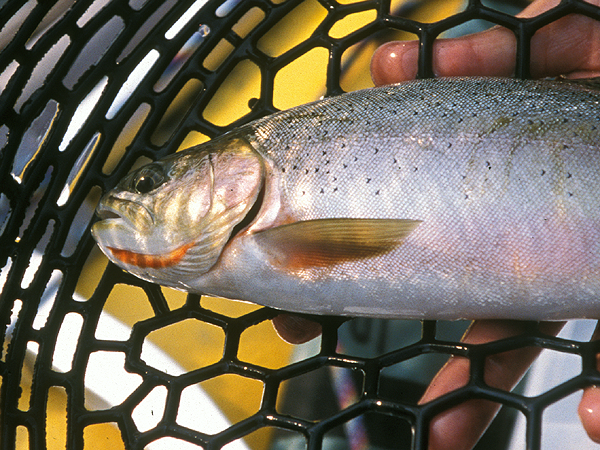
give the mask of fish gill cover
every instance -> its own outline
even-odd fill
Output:
[[[515,76],[529,78],[530,40],[537,30],[572,12],[600,20],[599,9],[582,1],[564,1],[549,13],[525,21],[514,17],[521,2],[348,1],[310,0],[266,1],[67,1],[43,2],[0,1],[0,319],[3,344],[0,350],[0,445],[3,449],[86,448],[164,449],[169,448],[241,449],[294,448],[427,448],[429,424],[436,415],[472,398],[485,399],[505,407],[480,444],[484,448],[506,448],[510,437],[503,427],[514,422],[519,445],[535,450],[553,438],[548,411],[575,397],[583,387],[600,383],[595,366],[596,344],[543,335],[533,324],[529,333],[489,344],[471,345],[458,343],[464,324],[315,317],[323,328],[322,338],[296,348],[282,342],[269,324],[278,311],[230,301],[182,294],[141,281],[110,264],[99,253],[89,232],[100,196],[132,168],[215,136],[238,125],[291,106],[371,85],[367,62],[377,45],[390,40],[420,39],[418,77],[432,77],[432,48],[435,38],[500,24],[517,36]],[[523,348],[548,349],[559,354],[564,370],[535,391],[507,391],[488,386],[483,375],[487,359]],[[469,358],[472,373],[467,385],[438,400],[419,406],[418,399],[448,354]]]

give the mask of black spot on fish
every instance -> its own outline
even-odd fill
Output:
[[[281,173],[285,173],[286,171],[285,167],[282,167],[281,171],[283,172]]]
[[[461,123],[463,120],[463,118],[458,118],[458,121],[456,122]]]
[[[413,169],[415,172],[418,171],[418,167],[414,167],[414,169]]]
[[[541,174],[541,176],[544,176],[546,172],[546,171],[542,169]]]
[[[324,190],[322,187],[320,190],[320,194],[324,194]]]
[[[379,151],[379,149],[377,148],[374,149],[374,154],[377,154]]]
[[[393,163],[396,164],[398,163],[396,162],[398,162],[396,158],[393,158]]]
[[[572,175],[569,171],[566,176],[567,180],[568,179],[572,177]]]
[[[295,164],[292,169],[295,170],[299,169],[298,168],[297,164],[296,166]]]
[[[348,165],[344,163],[343,162],[343,167],[344,169],[348,167]]]
[[[367,178],[366,182],[367,184],[370,183],[371,179],[372,178]]]
[[[447,148],[451,148],[453,144],[450,142],[449,143],[448,141]]]
[[[323,150],[322,153],[323,156],[327,154],[327,152]]]
[[[491,170],[491,165],[489,161],[486,161],[486,167],[489,169],[487,170]]]
[[[568,192],[568,196],[571,197],[574,195],[570,192]]]
[[[375,193],[375,195],[379,195],[380,194],[380,190],[377,190]]]
[[[333,192],[337,192],[338,188],[336,187],[334,187],[333,190]]]
[[[309,173],[309,169],[305,169],[305,174],[308,174]]]
[[[358,161],[358,159],[355,155],[354,158],[354,162]]]
[[[316,174],[319,170],[319,169],[317,166],[314,171],[315,171]]]

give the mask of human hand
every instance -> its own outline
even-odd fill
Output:
[[[563,75],[576,78],[586,78],[600,76],[600,23],[584,16],[570,15],[540,29],[531,39],[531,72],[534,77]],[[436,76],[511,76],[515,68],[516,41],[511,31],[500,27],[495,27],[487,31],[459,38],[436,41],[433,48],[433,65]],[[483,400],[471,400],[442,413],[433,420],[430,427],[429,450],[472,448],[491,421],[499,408],[496,404]],[[417,69],[418,41],[387,43],[380,47],[373,56],[371,66],[372,77],[376,85],[393,83],[415,78]],[[526,348],[486,358],[485,380],[488,385],[507,390],[512,389],[539,353],[539,349]],[[438,372],[420,402],[425,403],[465,385],[469,378],[469,362],[466,358],[454,357]],[[475,344],[511,337],[525,332],[526,324],[512,321],[494,321],[476,321],[463,338],[464,342]],[[600,443],[600,387],[590,387],[585,390],[579,408],[579,413],[583,426],[592,440]],[[560,0],[537,0],[521,13],[519,17],[533,17],[557,5]],[[545,334],[556,335],[562,327],[563,323],[541,323],[540,328]],[[591,0],[587,2],[600,7],[600,0]]]
[[[593,19],[579,15],[569,15],[542,28],[532,37],[530,65],[531,73],[534,78],[561,75],[577,78],[588,78],[600,76],[600,24]],[[516,39],[511,31],[502,27],[494,27],[487,31],[454,39],[440,39],[435,42],[433,48],[433,65],[435,76],[510,76],[514,74],[516,49]],[[390,84],[415,78],[417,71],[418,41],[394,41],[382,45],[374,54],[371,64],[371,74],[376,85]],[[517,17],[533,17],[558,5],[561,0],[536,0]],[[600,0],[588,0],[587,2],[600,7]]]

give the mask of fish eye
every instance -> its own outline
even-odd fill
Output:
[[[149,166],[141,169],[134,178],[132,185],[134,190],[139,194],[145,194],[151,192],[162,184],[165,180],[163,172],[159,166]]]

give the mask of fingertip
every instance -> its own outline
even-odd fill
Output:
[[[429,429],[428,450],[465,450],[472,449],[481,437],[500,408],[500,405],[486,400],[474,399],[461,404],[443,412],[436,416],[432,421]]]
[[[279,315],[272,320],[273,326],[280,337],[287,342],[291,344],[301,344],[309,341],[319,336],[322,332],[322,328],[320,324],[316,322],[296,315],[283,313]]]
[[[600,387],[593,386],[584,390],[583,396],[578,407],[578,414],[585,430],[589,437],[596,443],[600,443]]]
[[[418,41],[395,41],[384,44],[377,49],[373,55],[371,62],[371,73],[373,81],[376,86],[396,83],[416,78],[418,57]]]

